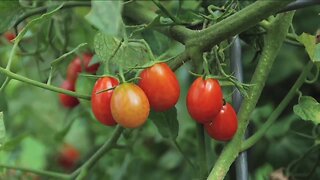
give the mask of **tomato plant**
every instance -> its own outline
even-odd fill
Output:
[[[14,33],[10,32],[7,32],[4,34],[5,38],[9,41],[7,42],[11,42],[16,36]]]
[[[148,99],[146,95],[140,87],[134,84],[130,83],[124,83],[116,87],[111,98],[111,112],[114,120],[122,126],[128,128],[136,128],[142,126],[146,121],[149,115],[150,107]]]
[[[229,103],[226,103],[222,108],[220,111],[210,122],[206,123],[204,127],[205,127],[206,131],[213,139],[221,141],[227,141],[231,139],[237,131],[238,123],[237,117],[236,113],[233,108]]]
[[[83,71],[93,74],[96,72],[99,67],[99,65],[98,63],[91,65],[89,65],[93,55],[92,54],[84,53],[81,57],[77,57],[68,65],[67,72],[67,79],[71,82],[75,82],[78,76],[78,74],[82,72]]]
[[[78,105],[79,103],[78,99],[74,97],[64,94],[59,94],[59,98],[62,105],[67,108],[72,108]],[[62,88],[66,90],[74,91],[75,90],[74,83],[71,82],[67,80],[66,80],[61,84],[61,88]]]
[[[113,117],[112,118],[110,103],[111,105],[111,99],[113,92],[112,88],[116,87],[119,83],[118,80],[112,77],[102,77],[97,80],[94,86],[92,93],[91,100],[92,106],[92,110],[95,116],[101,123],[106,125],[108,126],[112,126],[116,124],[116,123]],[[104,90],[108,90],[109,91],[106,91]],[[106,92],[100,92],[104,91]]]
[[[179,83],[175,75],[167,64],[163,63],[157,63],[141,72],[140,77],[141,78],[138,84],[147,96],[151,107],[156,111],[164,111],[169,109],[173,107],[177,102],[179,98],[180,94],[180,88]]]
[[[71,170],[75,167],[76,163],[80,160],[80,152],[73,146],[69,144],[65,144],[60,150],[60,152],[58,156],[58,164],[62,167],[67,170]]]
[[[42,179],[128,179],[132,180],[149,179],[207,179],[211,180],[284,179],[320,179],[319,108],[320,35],[319,26],[319,0],[268,1],[264,0],[249,1],[229,0],[220,1],[210,0],[167,1],[155,0],[148,2],[127,0],[119,1],[66,1],[12,0],[0,2],[0,111],[0,179],[29,179],[28,172]],[[60,144],[72,144],[76,146],[64,151],[65,147],[57,154]]]
[[[187,103],[187,108],[189,113],[193,119],[200,123],[204,123],[208,122],[219,113],[222,107],[223,103],[223,95],[219,82],[216,80],[211,78],[203,79],[202,77],[198,77],[192,84],[190,87],[188,91],[186,103]]]

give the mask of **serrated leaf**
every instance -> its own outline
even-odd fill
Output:
[[[6,31],[12,27],[17,20],[23,10],[18,0],[13,0],[9,2],[7,1],[0,1],[0,15],[1,19],[0,28],[0,33],[2,33]]]
[[[307,96],[302,96],[300,99],[298,104],[293,107],[293,110],[295,114],[304,120],[310,120],[314,122],[315,124],[319,124],[320,122],[320,105],[313,97]]]
[[[320,65],[319,50],[319,45],[320,44],[316,45],[316,37],[312,35],[305,33],[303,33],[295,39],[299,40],[298,41],[304,45],[307,52],[310,58],[313,62],[319,66]]]
[[[5,128],[3,116],[3,112],[0,112],[0,148],[2,147],[5,141],[5,137],[6,133]]]
[[[152,111],[149,116],[149,118],[150,118],[157,128],[160,134],[165,138],[172,139],[176,139],[178,135],[179,128],[179,124],[177,118],[177,111],[175,107],[172,108],[164,112],[156,112]]]
[[[91,11],[87,14],[85,18],[93,25],[106,34],[114,36],[122,35],[121,32],[123,32],[124,28],[121,12],[122,12],[122,5],[123,5],[122,1],[91,1],[92,5]]]
[[[106,66],[107,64],[112,63],[126,69],[126,68],[133,67],[137,65],[139,66],[144,64],[149,61],[149,57],[147,49],[142,43],[134,42],[121,42],[118,38],[108,35],[100,33],[99,33],[95,36],[94,45],[96,54],[98,55],[101,60],[105,62]]]

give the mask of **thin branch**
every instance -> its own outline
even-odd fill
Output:
[[[280,103],[277,107],[272,113],[264,124],[259,129],[257,132],[245,141],[243,143],[241,147],[241,151],[243,151],[249,148],[262,138],[269,128],[273,123],[281,114],[290,102],[295,96],[297,91],[304,83],[307,76],[310,72],[313,66],[313,65],[312,61],[309,61],[307,65],[306,65],[298,78],[285,97]]]
[[[39,87],[45,89],[50,90],[55,92],[64,94],[75,97],[87,100],[90,100],[92,96],[88,95],[82,94],[72,91],[67,90],[54,86],[39,82],[35,80],[30,79],[12,72],[1,67],[0,68],[0,73],[1,73],[12,79],[15,79],[19,81],[27,83],[31,85]]]
[[[12,169],[21,171],[28,172],[44,176],[53,178],[62,179],[71,179],[71,175],[60,173],[49,171],[39,170],[28,168],[13,166],[0,164],[0,168],[8,169]]]

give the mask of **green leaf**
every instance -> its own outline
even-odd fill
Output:
[[[20,5],[19,0],[13,0],[9,2],[7,1],[0,1],[0,15],[1,19],[0,28],[0,33],[3,33],[12,27],[17,20],[18,18],[21,14],[23,10],[21,6]]]
[[[299,40],[298,41],[304,45],[307,52],[310,58],[313,62],[319,66],[320,66],[319,49],[320,51],[319,43],[317,46],[316,43],[316,37],[312,35],[305,33],[303,33],[295,39]]]
[[[14,150],[15,147],[19,145],[24,138],[28,137],[28,134],[22,134],[24,135],[19,135],[19,136],[9,140],[10,141],[6,141],[5,143],[0,149],[6,151],[10,151]]]
[[[164,138],[175,139],[177,138],[179,129],[179,124],[177,118],[177,111],[175,107],[172,108],[164,112],[157,112],[151,111],[149,117],[155,125],[157,128],[159,132]]]
[[[298,104],[293,107],[294,113],[304,120],[310,120],[314,122],[315,124],[319,124],[320,122],[320,105],[313,97],[307,96],[302,96],[300,99]]]
[[[315,49],[314,58],[313,56],[314,61],[318,66],[320,69],[320,43],[319,43],[317,44],[316,45]]]
[[[3,112],[0,112],[0,147],[2,147],[5,141],[6,132],[3,118]]]
[[[122,14],[121,16],[123,2],[121,1],[92,1],[92,7],[90,13],[86,15],[86,19],[93,25],[106,34],[115,36],[122,35],[122,32],[124,32],[124,27],[122,19]]]
[[[149,57],[147,49],[143,43],[133,42],[121,42],[118,38],[108,35],[100,33],[99,33],[95,36],[94,45],[96,53],[102,61],[104,61],[107,66],[110,62],[111,63],[115,64],[123,68],[127,68],[142,65],[149,61]]]
[[[41,16],[36,18],[32,20],[23,28],[15,39],[14,44],[18,44],[23,37],[27,32],[28,29],[32,27],[32,26],[44,21],[45,21],[51,18],[51,16],[61,8],[62,8],[63,4],[61,4],[61,5],[49,12],[41,15]]]

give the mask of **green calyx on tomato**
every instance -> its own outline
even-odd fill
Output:
[[[108,126],[112,126],[117,124],[113,117],[111,113],[111,109],[110,104],[112,95],[114,90],[112,88],[116,87],[119,83],[120,82],[116,79],[112,77],[102,77],[97,80],[93,88],[92,93],[91,100],[91,104],[92,110],[96,118],[103,124]],[[111,89],[109,90],[106,89]],[[108,90],[106,91],[103,90]]]
[[[180,88],[179,83],[174,73],[166,63],[157,63],[152,65],[152,66],[145,69],[140,73],[140,79],[138,84],[140,88],[144,91],[148,98],[150,105],[154,110],[159,112],[167,110],[173,107],[177,102],[179,98],[180,94]]]
[[[211,121],[213,117],[215,117],[220,111],[223,105],[223,95],[219,82],[215,79],[210,78],[204,79],[202,77],[198,77],[192,84],[189,89],[188,92],[186,101],[187,105],[187,108],[189,113],[193,119],[200,123],[205,123]]]
[[[142,126],[146,121],[149,115],[150,107],[148,99],[146,95],[142,89],[138,86],[132,83],[124,83],[117,86],[114,91],[111,98],[111,112],[112,116],[117,123],[126,128],[136,128]]]
[[[222,108],[218,114],[213,118],[211,122],[206,123],[204,126],[206,130],[207,133],[214,139],[220,141],[227,141],[231,139],[233,137],[237,130],[238,126],[238,122],[236,113],[232,106],[230,104],[226,103]]]

